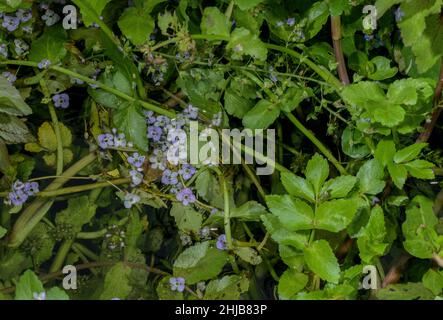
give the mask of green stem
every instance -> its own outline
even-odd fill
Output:
[[[224,198],[224,226],[228,250],[232,250],[233,248],[231,229],[230,218],[230,208],[229,197],[229,193],[227,185],[226,180],[221,174],[220,177],[222,181],[222,182]]]
[[[116,89],[106,85],[100,82],[87,77],[72,71],[59,66],[50,66],[49,69],[69,76],[83,81],[89,84],[94,85],[103,90],[113,94],[127,101],[140,104],[144,108],[155,112],[159,114],[164,115],[170,118],[175,118],[175,112],[163,109],[163,108],[154,105],[145,101],[140,100],[130,96]],[[10,60],[6,60],[4,61],[0,61],[0,65],[16,65],[34,67],[38,67],[38,63],[30,61]]]
[[[105,236],[108,231],[107,227],[102,229],[97,231],[89,232],[81,232],[77,234],[76,238],[79,239],[86,239],[88,240],[101,238],[101,237]],[[127,222],[129,218],[127,217],[124,218],[116,223],[114,223],[118,226],[122,226],[127,223]]]
[[[48,106],[51,118],[54,128],[54,130],[57,142],[57,154],[56,171],[56,175],[60,175],[63,171],[64,164],[63,163],[63,143],[61,134],[60,127],[56,111],[53,103],[52,103],[50,94],[47,86],[44,79],[40,79],[40,84],[42,91],[45,97],[48,101]]]
[[[18,247],[32,230],[40,221],[45,215],[51,206],[53,201],[41,198],[37,198],[26,208],[17,220],[14,225],[11,232],[9,246],[13,248]],[[77,173],[97,159],[95,153],[90,153],[81,159],[64,172],[62,176],[67,178],[75,176]],[[57,178],[46,188],[44,192],[55,191],[65,184],[68,180],[64,178]]]
[[[65,261],[66,257],[69,252],[74,241],[72,240],[65,240],[60,246],[60,247],[52,264],[49,271],[51,273],[58,271],[61,269]]]
[[[298,129],[312,142],[329,161],[336,167],[339,172],[343,175],[347,174],[346,170],[340,163],[326,147],[317,139],[313,133],[304,126],[303,125],[293,114],[288,112],[289,113],[285,113],[287,117],[296,127]]]

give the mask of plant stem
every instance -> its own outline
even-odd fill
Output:
[[[333,44],[335,57],[338,65],[338,71],[339,77],[342,83],[347,86],[350,82],[343,53],[341,42],[342,35],[341,32],[341,20],[340,16],[331,16],[331,27]]]
[[[61,269],[65,261],[66,257],[70,250],[74,242],[73,240],[65,240],[60,246],[60,247],[52,264],[49,271],[50,273],[55,272]]]
[[[100,82],[87,77],[72,71],[59,66],[50,66],[49,69],[69,76],[83,81],[89,84],[92,84],[103,90],[111,93],[127,101],[134,103],[138,103],[144,108],[155,112],[159,114],[164,115],[171,118],[175,118],[175,112],[161,108],[145,101],[140,100],[136,98],[130,96],[116,89],[106,85]],[[6,60],[4,61],[0,61],[0,65],[17,65],[33,67],[38,67],[38,63],[30,61],[10,60]]]
[[[32,230],[45,215],[47,211],[52,206],[52,202],[53,201],[41,198],[37,198],[24,210],[13,226],[9,239],[9,247],[15,248],[18,247]],[[68,180],[64,178],[65,177],[69,178],[74,176],[84,168],[96,160],[96,156],[94,153],[90,153],[81,159],[69,168],[63,173],[61,178],[57,178],[46,188],[44,192],[55,191],[65,184]]]
[[[303,125],[293,114],[288,112],[289,113],[285,113],[288,119],[313,143],[332,164],[336,167],[339,172],[343,175],[347,174],[346,170],[340,163],[333,155],[316,137],[312,132],[305,127]]]
[[[87,240],[100,238],[104,236],[105,236],[108,231],[108,229],[106,228],[100,230],[91,232],[81,232],[77,234],[76,238],[79,239],[89,239]],[[120,226],[122,226],[127,223],[127,222],[129,218],[127,217],[124,218],[116,223],[115,224],[115,225]]]

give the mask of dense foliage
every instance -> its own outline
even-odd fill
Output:
[[[443,84],[443,11],[443,0],[129,0],[46,0],[0,0],[0,247],[0,299],[441,299],[443,295],[443,226],[441,218],[443,159],[438,118]],[[276,158],[273,175],[256,175],[256,163],[218,164],[210,158],[197,165],[181,155],[182,146],[171,131],[190,128],[192,121],[199,121],[201,134],[208,129],[275,129]],[[62,268],[76,266],[77,289],[62,288]],[[378,281],[371,290],[362,284],[365,266],[375,266]],[[365,5],[376,5],[376,26],[372,23]],[[259,154],[262,161],[271,155]]]

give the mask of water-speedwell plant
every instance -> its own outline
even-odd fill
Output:
[[[443,83],[441,28],[442,0],[417,1],[335,0],[296,1],[282,0],[202,0],[184,1],[144,0],[0,1],[0,254],[0,299],[320,299],[441,299],[443,295],[443,256],[441,218],[443,205],[440,113]]]

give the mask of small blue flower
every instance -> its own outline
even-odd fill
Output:
[[[153,125],[155,126],[149,126],[148,129],[147,137],[155,142],[157,142],[161,140],[163,129],[159,126]]]
[[[8,202],[14,206],[19,206],[25,203],[27,200],[29,196],[22,190],[17,190],[10,192],[8,195]]]
[[[183,113],[187,118],[192,119],[197,119],[198,117],[199,109],[191,104],[189,104],[183,111]]]
[[[295,18],[288,18],[286,22],[288,26],[294,26],[295,22]]]
[[[26,22],[32,19],[32,10],[27,10],[19,9],[16,13],[16,17],[20,19],[21,22]]]
[[[2,76],[11,84],[13,84],[17,79],[17,77],[13,74],[10,72],[6,71],[2,73]]]
[[[369,42],[370,41],[374,39],[374,35],[370,34],[371,35],[365,34],[364,37],[365,41]]]
[[[0,55],[1,55],[5,58],[9,57],[8,56],[8,52],[6,44],[0,44]]]
[[[394,13],[395,19],[396,22],[400,22],[403,18],[405,14],[404,13],[399,6],[395,11]]]
[[[129,209],[134,205],[140,201],[140,197],[138,195],[130,193],[129,193],[125,195],[124,202],[124,207],[128,209]]]
[[[135,186],[140,185],[143,181],[143,173],[139,171],[135,170],[131,170],[130,173],[131,181],[133,186]]]
[[[114,146],[114,135],[107,133],[106,134],[102,134],[98,136],[98,139],[99,145],[102,149],[106,149]]]
[[[169,282],[171,286],[171,290],[174,291],[183,292],[185,288],[185,279],[181,277],[176,277],[178,278],[173,277],[171,278],[170,278]]]
[[[135,167],[138,168],[142,167],[143,164],[146,158],[145,156],[142,156],[138,153],[136,152],[127,158],[128,162],[129,163]]]
[[[283,21],[279,21],[276,23],[276,27],[281,27],[285,24],[284,23]]]
[[[186,206],[196,201],[196,197],[195,196],[190,188],[183,188],[183,189],[179,191],[176,195],[176,199],[181,202]]]
[[[216,245],[217,249],[222,250],[227,250],[226,240],[226,236],[227,235],[223,234],[219,236],[217,240]]]
[[[189,164],[184,164],[179,171],[179,173],[185,181],[186,181],[192,178],[196,171],[195,167]]]
[[[36,195],[39,191],[39,184],[36,182],[26,182],[24,185],[24,191],[28,196],[32,196]]]
[[[41,69],[45,69],[49,68],[50,64],[51,66],[51,61],[47,59],[43,59],[42,61],[38,63],[38,68]]]
[[[167,169],[163,172],[162,177],[162,179],[161,180],[163,184],[168,185],[176,185],[178,182],[178,173],[176,172],[174,172],[168,169]]]
[[[33,295],[34,300],[46,300],[46,292],[42,292],[40,293],[34,292]]]
[[[70,101],[69,95],[65,93],[61,93],[63,94],[58,94],[54,95],[52,99],[55,107],[65,109],[69,107]]]
[[[14,31],[18,28],[20,23],[20,19],[15,17],[8,16],[4,16],[2,26],[8,30],[10,32]]]

